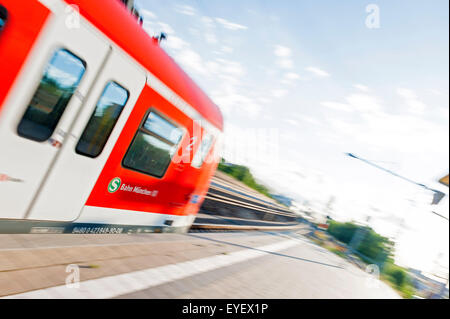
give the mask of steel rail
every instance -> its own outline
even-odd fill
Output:
[[[281,212],[293,213],[288,210],[274,205],[264,203],[259,203],[253,200],[252,200],[245,198],[246,201],[251,202],[252,202],[257,205],[265,206],[267,208],[272,207],[272,208]],[[210,188],[224,193],[230,194],[230,195],[244,199],[244,197],[241,195],[234,192],[211,185]],[[212,195],[214,193],[208,192],[208,194]]]
[[[288,214],[280,212],[266,208],[260,207],[250,204],[236,200],[228,198],[224,196],[214,194],[210,194],[205,196],[206,199],[211,199],[209,200],[217,201],[236,206],[238,206],[242,207],[261,212],[269,213],[271,214],[289,217],[296,217],[296,215],[292,214]],[[216,196],[214,197],[211,196]]]

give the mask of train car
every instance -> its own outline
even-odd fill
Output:
[[[188,230],[202,202],[218,163],[218,146],[223,127],[223,119],[220,110],[180,67],[160,47],[158,39],[148,35],[120,0],[0,0],[0,233],[84,233],[181,232]]]

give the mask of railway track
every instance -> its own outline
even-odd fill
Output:
[[[203,204],[190,230],[191,231],[249,231],[253,230],[264,231],[296,230],[309,228],[308,224],[300,217],[286,207],[281,205],[275,201],[260,194],[221,172],[217,172],[212,181],[210,187]]]
[[[263,226],[241,225],[226,225],[216,224],[218,225],[210,224],[193,224],[188,232],[209,232],[248,231],[301,231],[303,235],[311,232],[309,226],[303,225],[295,225],[273,226]]]

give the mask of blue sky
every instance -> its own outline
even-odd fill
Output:
[[[441,251],[445,252],[444,263],[448,264],[448,222],[430,213],[431,208],[448,216],[448,195],[439,207],[430,207],[432,194],[343,155],[352,152],[420,182],[448,193],[448,188],[436,183],[437,179],[448,173],[449,149],[449,106],[448,77],[449,33],[448,1],[262,1],[173,1],[135,0],[144,17],[144,27],[150,34],[167,33],[169,38],[161,45],[208,94],[223,111],[225,119],[224,157],[231,161],[248,165],[261,181],[275,190],[301,201],[308,200],[313,207],[321,211],[331,197],[335,198],[332,214],[335,218],[363,220],[368,216],[372,217],[371,225],[377,230],[389,236],[397,236],[399,262],[425,269],[432,267],[431,260]],[[379,28],[368,28],[366,6],[375,3],[379,9]]]

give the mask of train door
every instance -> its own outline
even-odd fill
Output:
[[[71,138],[68,133],[99,73],[105,62],[110,50],[108,43],[95,33],[90,25],[81,21],[79,26],[69,28],[66,22],[66,16],[63,14],[50,16],[3,105],[0,120],[0,218],[21,219],[25,218],[49,174],[50,170],[67,140]]]
[[[109,56],[92,89],[81,111],[68,135],[37,196],[33,202],[27,218],[37,220],[47,220],[70,221],[74,220],[78,217],[108,158],[142,90],[146,82],[146,73],[130,60],[130,58],[114,49]]]

